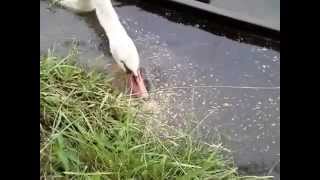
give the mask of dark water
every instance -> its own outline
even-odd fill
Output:
[[[280,82],[280,42],[276,39],[261,36],[255,32],[246,32],[240,29],[236,29],[198,15],[194,15],[190,12],[179,12],[172,6],[163,5],[159,3],[155,4],[148,1],[116,1],[116,10],[123,24],[134,41],[141,57],[142,65],[146,70],[148,79],[152,82],[154,90],[162,89],[164,97],[168,88],[174,92],[168,98],[169,106],[164,110],[168,123],[183,128],[188,126],[194,129],[201,138],[209,142],[219,139],[233,152],[236,163],[245,174],[256,175],[272,175],[280,180]],[[55,44],[55,52],[65,54],[75,38],[79,42],[80,62],[103,71],[107,71],[109,65],[113,62],[108,52],[107,39],[97,21],[94,13],[78,14],[59,8],[48,9],[48,3],[40,0],[40,42],[41,46],[40,53],[44,53]]]

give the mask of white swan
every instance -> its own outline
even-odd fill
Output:
[[[111,0],[62,0],[58,2],[65,7],[77,12],[89,12],[95,10],[98,19],[101,25],[105,31],[107,35],[109,42],[110,47],[110,51],[114,59],[121,69],[129,74],[129,84],[132,94],[141,97],[147,97],[148,95],[143,79],[141,76],[139,68],[140,60],[138,52],[136,47],[132,40],[127,33],[125,29],[120,22],[117,14],[112,5]]]

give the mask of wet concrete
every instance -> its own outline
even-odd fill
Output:
[[[147,1],[116,1],[116,10],[124,26],[134,41],[141,57],[142,66],[146,69],[148,79],[153,83],[153,92],[159,92],[153,97],[158,101],[164,101],[162,97],[167,97],[166,101],[169,105],[164,109],[167,123],[182,128],[189,128],[203,139],[210,143],[220,139],[233,152],[235,160],[241,171],[251,175],[272,175],[280,180],[280,82],[280,42],[274,39],[266,38],[253,33],[249,33],[223,25],[199,16],[176,11],[173,7],[159,4],[155,5]],[[97,21],[94,13],[89,13],[78,15],[60,8],[47,9],[48,5],[45,1],[40,1],[40,53],[44,53],[55,43],[55,51],[61,55],[65,54],[73,39],[79,40],[80,63],[106,72],[113,62],[108,52],[107,39]]]

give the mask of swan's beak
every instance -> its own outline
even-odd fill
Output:
[[[130,73],[129,78],[129,82],[130,90],[131,94],[135,96],[144,98],[148,98],[148,96],[149,96],[145,85],[144,80],[141,74],[140,70],[138,70],[137,75],[135,75],[132,73]]]

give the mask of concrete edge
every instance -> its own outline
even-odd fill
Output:
[[[270,23],[272,22],[261,23],[262,20],[256,18],[245,16],[241,14],[223,9],[212,6],[210,6],[205,3],[199,2],[200,1],[188,0],[168,0],[170,1],[181,4],[189,6],[202,10],[212,13],[217,14],[234,19],[240,21],[245,22],[259,26],[269,29],[274,30],[280,32],[280,27],[278,24]]]

